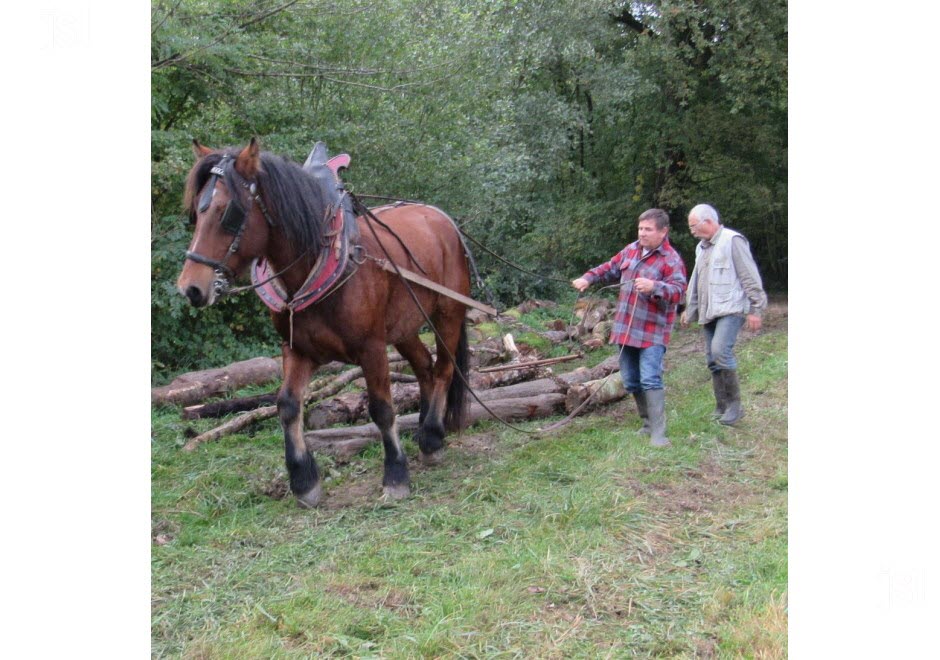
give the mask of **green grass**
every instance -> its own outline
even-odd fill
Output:
[[[213,421],[180,422],[178,409],[164,407],[153,412],[152,523],[155,543],[152,548],[152,653],[154,657],[217,658],[412,657],[692,657],[699,654],[723,657],[785,657],[787,636],[787,348],[785,331],[770,330],[738,347],[747,415],[737,429],[721,427],[707,418],[713,404],[709,377],[700,352],[667,354],[667,408],[672,449],[655,450],[632,432],[639,426],[631,402],[622,401],[547,436],[528,435],[487,421],[454,438],[444,465],[426,470],[412,460],[413,496],[392,506],[379,503],[382,452],[372,448],[344,466],[318,456],[329,478],[324,505],[313,511],[300,511],[289,497],[277,500],[266,493],[285,480],[281,433],[273,419],[258,425],[253,432],[206,444],[193,453],[180,452],[185,428],[208,429]],[[487,438],[488,450],[468,441],[470,436]],[[548,423],[542,420],[521,425],[532,430]],[[414,460],[417,448],[408,439],[406,449]]]

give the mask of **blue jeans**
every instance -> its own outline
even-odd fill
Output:
[[[623,346],[619,359],[621,377],[626,390],[631,393],[642,391],[664,389],[662,378],[664,367],[664,357],[667,347],[659,345],[655,345],[645,348]]]
[[[721,370],[733,370],[737,368],[737,363],[733,352],[733,348],[739,332],[745,321],[745,315],[728,315],[713,320],[703,325],[706,349],[706,356],[708,368],[713,372]]]

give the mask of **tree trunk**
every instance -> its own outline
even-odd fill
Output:
[[[310,431],[304,434],[305,443],[311,451],[334,453],[338,456],[347,458],[357,453],[373,442],[378,442],[380,437],[378,428],[373,422],[360,426]],[[549,416],[563,407],[566,395],[559,393],[549,393],[535,396],[517,398],[488,402],[487,406],[497,415],[504,420],[527,420]],[[471,424],[491,417],[490,413],[479,404],[475,403],[470,406],[467,422]],[[418,413],[397,417],[399,431],[412,431],[418,428]]]
[[[586,408],[589,409],[624,398],[626,394],[622,381],[618,373],[601,379],[586,382],[582,384],[573,384],[567,391],[565,406],[566,411],[570,413],[576,409],[589,398],[591,399]]]
[[[247,411],[275,404],[277,395],[275,392],[261,395],[231,399],[185,407],[181,416],[185,419],[190,420],[214,417],[221,417],[231,413]]]
[[[272,417],[277,414],[276,405],[271,405],[243,413],[222,425],[193,438],[183,447],[187,451],[191,451],[200,444],[241,430],[256,421]],[[475,372],[471,373],[470,384],[475,391],[488,389],[499,383],[514,383],[531,377],[539,371],[531,369],[518,369],[485,374]],[[363,375],[360,366],[345,372],[334,378],[326,385],[314,391],[309,391],[304,399],[305,403],[333,396],[351,382]],[[567,385],[603,376],[616,368],[618,356],[612,356],[592,369],[580,368],[561,376],[557,380]],[[340,415],[335,410],[342,410],[343,406],[350,409],[357,408],[361,403],[365,406],[365,393],[353,394],[341,404],[335,404],[334,413],[326,412],[321,420],[314,420],[318,424],[327,424],[331,414]],[[473,418],[475,409],[482,411],[484,418],[490,415],[475,401],[470,408],[470,424],[477,420]],[[563,387],[556,392],[539,396],[560,396],[563,403],[565,397]],[[406,391],[410,384],[396,384],[402,391]],[[497,403],[503,404],[524,399],[508,399]],[[332,418],[328,423],[341,423],[343,419]],[[412,415],[398,417],[400,423]],[[329,429],[323,432],[343,431],[345,429]],[[417,414],[413,417],[417,426]],[[524,398],[540,398],[537,396]],[[501,413],[495,412],[502,417]]]
[[[351,392],[341,394],[312,406],[306,415],[306,429],[313,430],[328,428],[337,424],[349,424],[368,419],[368,400],[366,392]],[[473,388],[480,400],[487,401],[566,391],[568,383],[552,378],[545,378],[502,387],[482,388],[478,386],[480,380],[475,373],[471,375],[471,385],[478,381]],[[398,415],[418,409],[421,394],[417,383],[393,383],[391,390],[392,398]],[[585,369],[584,376],[585,381],[589,376],[590,372]],[[529,375],[534,375],[535,371],[529,371]],[[488,379],[483,382],[489,384]]]
[[[193,372],[181,375],[167,386],[152,388],[151,393],[152,404],[166,404],[191,405],[209,397],[233,391],[251,384],[263,384],[282,377],[281,358],[274,358],[260,357],[234,363],[222,368]]]

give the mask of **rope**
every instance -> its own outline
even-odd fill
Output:
[[[544,434],[561,428],[569,423],[594,397],[602,388],[613,374],[609,374],[601,384],[570,414],[564,419],[546,428],[538,428],[534,431],[516,426],[503,419],[489,408],[479,397],[470,385],[466,377],[458,367],[456,360],[421,304],[409,282],[402,276],[400,270],[385,247],[369,220],[378,220],[371,211],[360,204],[364,211],[363,215],[367,220],[367,224],[374,238],[385,254],[388,261],[393,267],[427,323],[454,367],[454,372],[461,380],[468,391],[482,408],[494,419],[508,428],[523,433],[533,435]],[[382,226],[387,228],[386,224],[379,222]],[[619,288],[620,284],[612,286]],[[600,289],[613,288],[609,286]],[[630,322],[632,326],[632,313]]]
[[[377,220],[369,209],[365,208],[363,216],[367,219],[367,224],[373,236],[384,253],[388,261],[393,267],[428,325],[431,329],[448,358],[454,366],[454,372],[461,380],[474,399],[495,419],[509,428],[524,433],[535,434],[533,432],[511,424],[497,415],[483,402],[473,390],[465,376],[457,366],[457,360],[449,349],[435,326],[421,304],[411,285],[401,274],[400,270],[379,237],[372,225],[371,220]]]
[[[233,295],[258,288],[270,282],[286,272],[300,261],[310,250],[309,248],[303,252],[286,267],[268,278],[256,284],[226,289],[225,294],[226,296]]]
[[[468,233],[461,227],[460,232],[472,241],[479,247],[500,261],[519,271],[536,277],[545,280],[567,284],[569,283],[569,280],[545,276],[525,269],[505,259],[488,248]]]

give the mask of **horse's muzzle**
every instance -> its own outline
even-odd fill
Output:
[[[191,305],[198,308],[204,306],[209,302],[209,297],[204,295],[200,288],[194,285],[191,285],[181,292],[188,298]]]

